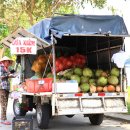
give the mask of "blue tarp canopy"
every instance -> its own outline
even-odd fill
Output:
[[[80,35],[95,35],[99,34],[104,35],[109,33],[111,35],[118,36],[122,36],[128,35],[128,32],[125,24],[123,18],[117,15],[113,16],[114,15],[104,15],[106,16],[100,15],[67,15],[63,16],[59,16],[53,17],[49,19],[44,19],[39,22],[31,27],[28,31],[34,34],[38,37],[50,42],[50,34],[52,33],[57,37],[61,37],[66,34],[73,35],[73,34]]]

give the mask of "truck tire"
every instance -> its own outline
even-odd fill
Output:
[[[38,103],[36,109],[36,116],[38,127],[41,129],[47,129],[49,124],[50,117],[51,113],[50,108],[50,104],[46,104],[40,105],[42,104]]]
[[[66,117],[71,118],[75,115],[66,115]]]
[[[15,116],[25,116],[27,112],[27,111],[21,108],[21,104],[20,104],[18,99],[14,99],[13,104],[13,111]]]
[[[89,116],[89,119],[92,125],[99,125],[103,122],[104,114],[93,114]]]

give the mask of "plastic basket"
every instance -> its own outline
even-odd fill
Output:
[[[38,79],[26,79],[27,92],[33,93],[46,92],[52,92],[52,83],[53,79],[51,78],[40,78]]]

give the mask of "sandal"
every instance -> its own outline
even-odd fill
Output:
[[[2,121],[1,124],[7,125],[11,125],[11,122],[7,121]]]

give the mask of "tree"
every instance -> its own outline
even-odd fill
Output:
[[[5,24],[0,24],[0,40],[1,40],[8,35],[9,31],[7,25]]]
[[[76,14],[78,10],[75,8],[78,8],[89,2],[93,5],[100,8],[104,8],[103,7],[106,2],[106,0],[0,0],[0,40],[1,40],[5,37],[10,33],[14,31],[19,27],[29,28],[31,26],[42,19],[47,17],[51,17],[57,14],[67,14],[65,13],[72,14]],[[10,56],[10,52],[8,48],[7,50],[6,48],[5,55]],[[4,46],[0,45],[0,49],[1,48]]]
[[[9,34],[8,26],[4,24],[0,24],[0,40],[1,40]],[[8,57],[11,57],[10,50],[9,49],[5,49],[5,51],[4,51],[4,55],[8,56]],[[3,49],[4,46],[0,44],[0,50]],[[3,55],[3,54],[0,54]],[[3,52],[2,53],[3,53]]]
[[[100,8],[101,8],[105,5],[106,1],[107,0],[0,0],[0,22],[5,24],[8,25],[9,29],[11,32],[15,30],[20,26],[21,27],[27,28],[44,18],[47,17],[51,17],[57,14],[54,13],[62,13],[60,14],[69,13],[77,13],[76,7],[82,6],[86,3],[90,2],[91,4]]]

